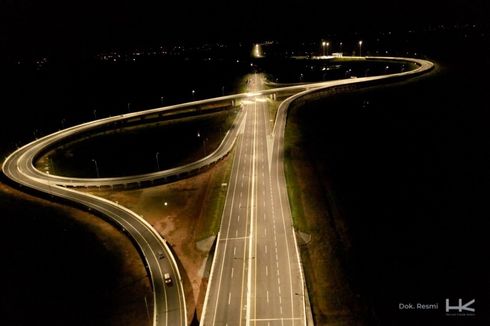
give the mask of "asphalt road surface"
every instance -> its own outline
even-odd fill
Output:
[[[431,70],[434,65],[429,62],[418,59],[419,68],[410,72],[388,75],[333,81],[317,84],[303,85],[303,89],[292,87],[280,88],[284,92],[290,92],[294,94],[282,102],[277,112],[273,130],[268,130],[268,99],[260,96],[270,92],[261,90],[261,79],[256,75],[251,86],[250,94],[256,94],[247,101],[243,101],[246,116],[237,144],[221,226],[202,316],[201,325],[221,325],[225,326],[240,325],[306,325],[312,322],[308,317],[306,302],[307,294],[295,235],[293,227],[284,172],[283,158],[284,135],[288,106],[296,99],[321,97],[324,89],[348,84],[361,83],[393,78],[410,77]],[[282,94],[277,88],[274,94]]]
[[[288,104],[301,97],[320,96],[323,89],[340,85],[369,82],[384,79],[410,77],[430,70],[434,64],[423,60],[399,58],[380,58],[384,60],[400,60],[416,62],[420,67],[415,70],[396,74],[292,86],[266,90],[262,90],[261,77],[255,76],[250,82],[250,92],[128,114],[89,122],[51,134],[23,146],[7,157],[2,166],[3,173],[15,183],[42,192],[54,198],[62,198],[99,212],[134,239],[145,258],[145,263],[151,277],[154,297],[153,325],[187,325],[187,313],[181,277],[175,260],[165,241],[144,219],[128,209],[108,200],[61,186],[96,186],[146,182],[167,177],[168,171],[120,178],[67,180],[37,170],[33,164],[38,154],[53,144],[106,124],[113,124],[128,119],[137,119],[174,110],[191,109],[200,105],[226,101],[242,101],[244,118],[240,128],[226,140],[226,147],[196,163],[199,167],[211,164],[225,155],[233,144],[237,145],[218,242],[201,321],[202,325],[306,325],[305,298],[307,297],[291,217],[283,168],[283,140]],[[282,95],[294,95],[286,99],[279,108],[273,130],[268,130],[267,95]],[[169,272],[174,282],[172,286],[165,285],[163,274]],[[186,167],[180,167],[169,173],[181,173],[197,167],[191,165]],[[165,258],[160,258],[161,252]]]
[[[209,295],[205,318],[202,325],[305,325],[304,290],[301,268],[289,211],[289,205],[286,194],[280,191],[286,189],[278,177],[282,171],[278,155],[268,155],[272,148],[267,142],[271,132],[268,127],[268,99],[255,96],[254,101],[245,101],[244,106],[246,116],[234,160],[216,254],[212,287],[209,287]],[[253,79],[251,93],[261,89],[261,79],[257,74]]]

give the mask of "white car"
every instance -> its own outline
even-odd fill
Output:
[[[171,277],[169,273],[165,273],[164,276],[164,280],[165,284],[169,284],[168,285],[172,283],[172,281]]]

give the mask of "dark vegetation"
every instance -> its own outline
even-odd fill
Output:
[[[308,161],[331,176],[332,199],[343,207],[341,218],[347,222],[353,245],[346,262],[337,262],[345,271],[351,285],[340,285],[352,293],[360,292],[360,300],[370,306],[372,319],[384,325],[444,325],[454,321],[464,326],[473,319],[448,319],[432,314],[415,314],[397,311],[398,302],[413,300],[441,301],[446,297],[476,298],[477,321],[488,324],[488,269],[486,265],[488,243],[484,239],[489,214],[485,196],[488,192],[488,104],[485,79],[489,74],[488,36],[476,29],[472,31],[411,33],[408,38],[395,34],[381,38],[362,35],[368,55],[382,54],[431,57],[448,67],[439,77],[426,80],[417,87],[379,89],[372,93],[360,92],[352,100],[343,97],[307,108],[297,119],[305,126],[305,143],[314,135],[320,137],[323,150],[315,154],[305,146]],[[238,65],[232,55],[225,64],[181,57],[163,62],[142,61],[110,64],[97,62],[88,54],[89,59],[72,59],[69,53],[49,57],[46,65],[36,65],[30,55],[13,64],[1,62],[2,111],[0,153],[3,157],[19,146],[47,133],[92,119],[159,106],[173,103],[191,100],[191,89],[196,89],[195,99],[218,95],[232,93],[237,77],[250,71],[249,63],[242,55]],[[4,259],[0,272],[2,283],[0,324],[8,325],[107,324],[108,311],[116,306],[115,300],[123,296],[114,288],[120,262],[109,253],[95,236],[72,221],[68,212],[55,210],[0,192],[0,212],[4,223],[1,245]],[[301,71],[295,71],[287,81],[296,81]],[[156,165],[153,154],[144,161]],[[349,42],[353,45],[362,36],[356,35]],[[144,309],[139,316],[139,321],[147,316]],[[318,119],[318,108],[325,119]]]
[[[112,228],[103,222],[98,222],[89,227],[88,223],[98,218],[74,213],[75,209],[63,209],[47,205],[41,201],[28,201],[0,186],[0,206],[2,210],[2,224],[3,234],[0,238],[0,247],[2,251],[2,267],[0,271],[1,286],[0,305],[0,320],[2,325],[116,325],[124,319],[130,323],[135,321],[134,314],[144,316],[146,310],[143,295],[151,295],[150,287],[141,286],[145,280],[135,280],[133,274],[134,270],[128,271],[124,266],[129,256],[113,241],[122,241],[107,235]],[[127,244],[131,250],[130,241],[123,239]],[[70,213],[79,216],[67,218]],[[138,256],[134,250],[133,255]]]
[[[293,83],[323,81],[348,78],[373,76],[393,73],[401,71],[405,71],[413,69],[414,64],[399,62],[389,62],[381,60],[377,61],[356,60],[337,58],[322,60],[300,59],[291,60],[277,58],[269,60],[265,59],[260,65],[267,71],[269,81],[276,83]],[[289,69],[283,69],[286,65]]]
[[[54,173],[59,175],[81,177],[97,177],[95,164],[91,159],[96,159],[100,177],[110,177],[142,174],[175,167],[192,162],[209,154],[218,147],[225,134],[234,122],[236,110],[228,110],[197,117],[188,118],[181,120],[169,121],[147,125],[139,125],[129,128],[123,128],[107,134],[102,134],[69,144],[54,150],[53,155],[49,155]]]
[[[371,310],[365,321],[374,325],[459,325],[488,324],[489,280],[488,256],[484,249],[490,246],[487,234],[489,212],[487,195],[490,184],[490,130],[487,125],[490,115],[485,79],[490,70],[486,62],[479,62],[474,66],[468,61],[452,60],[451,64],[440,68],[438,72],[429,76],[391,86],[370,87],[330,97],[294,110],[290,118],[299,129],[296,144],[303,152],[301,158],[307,160],[306,168],[313,172],[310,180],[314,185],[304,191],[321,203],[328,203],[327,212],[319,212],[329,220],[322,239],[334,251],[332,261],[314,263],[313,268],[331,268],[332,262],[342,269],[353,297],[357,296]],[[445,301],[446,297],[454,301],[463,297],[463,303],[475,298],[476,317],[445,317]],[[399,303],[439,303],[439,311],[401,311],[398,307]],[[317,309],[317,320],[321,324],[330,318]],[[304,164],[300,159],[292,164]],[[306,216],[314,223],[314,217]]]

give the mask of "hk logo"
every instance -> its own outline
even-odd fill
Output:
[[[475,299],[471,300],[467,302],[463,305],[461,297],[459,300],[458,298],[458,305],[454,306],[451,306],[450,303],[449,299],[446,299],[446,311],[447,313],[451,311],[452,310],[456,310],[460,313],[464,312],[462,311],[475,312],[475,309],[471,307],[475,301]]]

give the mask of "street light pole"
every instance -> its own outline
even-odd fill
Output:
[[[147,300],[146,296],[145,295],[144,299],[147,313],[148,321],[151,322],[150,314]]]
[[[359,56],[362,56],[362,47],[363,41],[361,40],[358,42],[359,46]]]
[[[96,109],[94,109],[93,112],[94,116],[94,120],[97,120]]]
[[[95,159],[92,159],[93,164],[94,163],[96,171],[97,178],[100,178],[99,170],[97,162]]]
[[[156,159],[158,172],[160,169],[159,158],[159,154],[161,153],[157,152],[156,153]]]
[[[327,49],[326,53],[328,56],[329,50],[329,42],[327,42],[326,45]]]
[[[322,42],[323,56],[325,56],[325,50],[326,42],[324,41]]]

